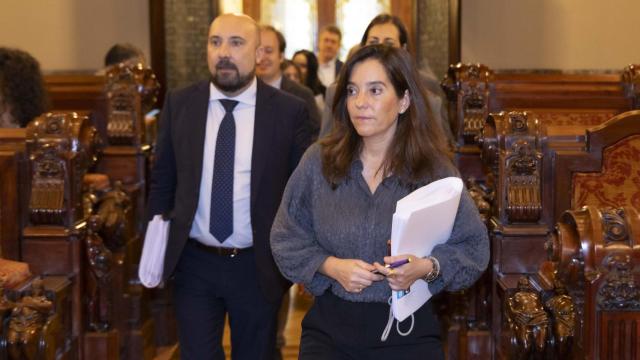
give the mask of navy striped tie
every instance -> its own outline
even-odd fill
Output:
[[[210,233],[221,243],[225,241],[233,232],[233,193],[234,171],[235,143],[236,134],[235,120],[233,114],[233,110],[238,103],[238,101],[222,99],[220,101],[226,112],[223,118],[218,131],[215,151],[213,176],[211,194],[210,225]]]

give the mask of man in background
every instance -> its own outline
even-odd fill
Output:
[[[269,85],[298,97],[305,102],[309,115],[309,120],[308,127],[313,139],[317,138],[320,127],[320,113],[314,98],[313,92],[305,86],[298,84],[283,75],[281,65],[285,58],[284,54],[286,47],[286,41],[281,32],[269,25],[261,26],[260,36],[261,44],[263,51],[263,55],[256,68],[256,76]]]
[[[328,25],[321,30],[318,40],[318,62],[319,60],[318,76],[322,84],[327,87],[334,83],[338,75],[343,64],[344,63],[337,58],[340,50],[342,34],[339,28],[334,25]]]
[[[126,66],[134,66],[140,63],[145,66],[146,62],[144,54],[139,48],[131,44],[127,43],[119,43],[114,45],[110,48],[105,56],[104,63],[105,67],[108,67],[116,65],[120,63],[125,63]]]

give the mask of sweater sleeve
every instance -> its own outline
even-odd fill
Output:
[[[435,295],[443,290],[452,291],[458,291],[469,287],[477,280],[487,267],[489,259],[489,241],[486,227],[480,218],[477,208],[467,191],[463,190],[451,235],[446,243],[435,246],[431,254],[440,262],[440,276],[433,282],[429,284],[429,291]]]
[[[307,152],[290,178],[285,190],[282,200],[271,230],[271,246],[274,259],[284,277],[295,283],[302,283],[313,295],[320,295],[330,286],[331,282],[329,278],[319,273],[318,269],[330,254],[317,242],[313,221],[313,203],[312,198],[314,178],[319,171],[320,164],[318,146],[314,145]]]

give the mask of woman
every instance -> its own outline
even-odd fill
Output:
[[[284,76],[300,85],[304,85],[302,82],[302,74],[300,69],[292,60],[284,59],[282,62],[280,67]]]
[[[48,102],[43,78],[38,61],[27,52],[17,49],[0,47],[0,128],[26,127],[29,122],[46,111]]]
[[[302,323],[300,359],[320,359],[417,358],[444,359],[440,326],[429,301],[414,313],[414,329],[405,337],[392,330],[385,342],[380,339],[388,321],[390,291],[408,289],[413,282],[427,280],[432,294],[470,287],[486,268],[489,256],[487,232],[468,193],[463,190],[451,238],[444,244],[436,246],[428,258],[418,258],[411,254],[387,256],[387,241],[391,236],[391,222],[397,201],[416,189],[431,182],[457,173],[448,157],[440,128],[428,116],[427,102],[409,55],[405,50],[382,45],[364,46],[348,60],[337,85],[334,112],[335,124],[331,132],[308,150],[290,179],[272,229],[271,244],[275,260],[284,276],[294,282],[302,283],[317,298]],[[409,263],[392,270],[380,265],[410,258]],[[402,323],[401,327],[404,331],[410,326]]]
[[[315,54],[307,50],[300,50],[295,52],[292,60],[300,69],[302,74],[303,84],[305,85],[313,91],[319,109],[324,109],[324,99],[326,88],[320,81],[318,77],[318,61]]]

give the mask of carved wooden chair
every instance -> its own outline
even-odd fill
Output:
[[[547,308],[553,329],[548,343],[554,358],[627,359],[640,356],[640,290],[638,286],[640,274],[640,111],[631,111],[614,117],[598,127],[587,130],[584,150],[556,149],[550,153],[554,170],[552,205],[558,222],[546,245],[549,259],[540,266],[537,276],[531,277],[532,286],[543,299],[563,299],[548,304]],[[567,321],[573,317],[575,321]]]

